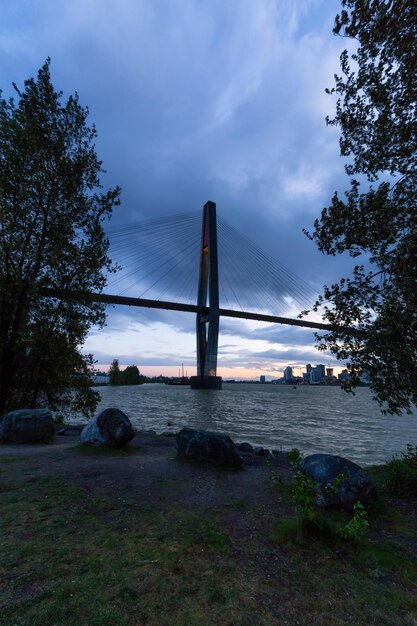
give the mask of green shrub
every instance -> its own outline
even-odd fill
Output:
[[[369,525],[367,518],[367,514],[365,509],[361,502],[356,502],[354,506],[354,510],[353,517],[344,526],[340,527],[336,530],[336,534],[342,538],[349,541],[355,542],[359,541],[367,529]]]
[[[408,443],[406,451],[401,454],[401,457],[394,457],[386,463],[385,470],[385,481],[388,490],[398,495],[417,495],[417,446],[413,446]]]
[[[322,534],[330,536],[335,534],[342,539],[353,542],[357,542],[362,536],[369,526],[366,511],[364,507],[360,502],[356,502],[354,506],[354,510],[352,518],[343,526],[338,526],[335,530],[329,519],[329,515],[318,509],[316,505],[316,497],[317,493],[320,489],[320,485],[314,481],[311,477],[302,473],[300,467],[303,456],[298,449],[294,448],[289,452],[288,457],[292,466],[294,479],[290,489],[293,501],[299,513],[301,524],[312,531],[318,531]],[[339,474],[331,483],[325,486],[325,490],[336,491],[346,479],[345,474]]]
[[[290,489],[293,500],[301,519],[302,523],[312,524],[314,525],[318,518],[317,510],[315,505],[316,491],[317,485],[310,476],[303,474],[300,469],[302,455],[297,448],[294,448],[287,454],[292,466],[294,479]]]

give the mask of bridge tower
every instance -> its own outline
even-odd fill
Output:
[[[216,206],[214,202],[208,201],[203,208],[202,234],[201,241],[199,274],[198,295],[197,307],[207,308],[207,313],[197,313],[196,322],[197,348],[197,376],[191,377],[191,389],[221,389],[223,379],[217,375],[217,364],[219,321],[219,295],[218,272],[217,236],[216,213]]]

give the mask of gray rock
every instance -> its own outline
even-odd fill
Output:
[[[262,447],[255,447],[254,450],[255,454],[259,456],[268,456],[270,453],[269,449],[266,449]]]
[[[135,435],[132,425],[128,417],[121,411],[115,408],[109,408],[104,410],[98,415],[91,419],[83,429],[80,435],[80,442],[83,444],[88,444],[113,448],[117,448],[122,447],[132,440]]]
[[[237,449],[241,452],[253,453],[254,451],[254,449],[252,445],[247,442],[241,442],[243,443],[236,444]]]
[[[305,474],[310,476],[317,485],[317,491],[316,504],[321,508],[334,507],[350,509],[359,501],[364,504],[377,497],[377,491],[366,472],[361,467],[349,460],[340,456],[324,454],[313,454],[303,459],[299,469]],[[337,482],[332,485],[333,481]]]
[[[0,441],[7,441],[17,443],[25,443],[50,440],[53,436],[55,431],[55,427],[52,412],[47,409],[22,409],[11,411],[3,415],[0,419]]]
[[[187,459],[200,462],[204,461],[212,463],[218,466],[236,468],[242,468],[242,459],[237,450],[237,447],[229,436],[223,434],[187,428],[184,428],[176,434],[176,441],[178,458],[183,459]]]

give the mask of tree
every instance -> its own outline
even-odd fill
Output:
[[[22,92],[14,85],[17,101],[0,98],[0,414],[10,408],[48,405],[53,409],[64,406],[90,415],[96,406],[98,395],[89,385],[89,369],[93,362],[91,355],[84,356],[79,351],[91,324],[104,324],[104,305],[87,299],[73,303],[64,297],[46,298],[41,291],[46,288],[67,292],[76,291],[87,293],[101,291],[106,283],[106,272],[113,269],[107,253],[108,243],[103,228],[103,221],[111,216],[113,206],[119,203],[119,188],[101,192],[100,177],[103,170],[94,148],[95,127],[87,125],[88,109],[81,107],[77,93],[62,103],[62,92],[56,92],[51,82],[49,58],[38,73],[37,78],[26,80]]]
[[[123,383],[123,372],[120,371],[118,359],[114,359],[111,365],[109,370],[109,374],[110,384],[113,385],[122,385]]]
[[[338,96],[335,118],[326,120],[329,125],[339,126],[341,131],[340,145],[341,155],[348,158],[345,170],[350,178],[350,188],[341,199],[336,191],[329,207],[323,209],[311,235],[322,252],[333,255],[347,251],[353,257],[364,255],[351,276],[326,288],[315,307],[324,306],[324,317],[335,329],[324,336],[318,336],[320,349],[328,349],[340,359],[348,359],[349,370],[355,381],[360,370],[368,372],[375,396],[389,413],[410,412],[412,403],[417,403],[417,178],[416,156],[417,136],[417,13],[414,0],[342,0],[342,10],[335,20],[334,33],[357,40],[357,51],[350,56],[346,50],[341,55],[342,76],[335,76],[335,86],[327,92]]]
[[[142,383],[140,373],[138,368],[135,364],[127,367],[123,372],[123,383],[126,385],[137,385]]]
[[[110,385],[134,385],[143,384],[145,381],[145,377],[141,375],[139,370],[136,365],[127,366],[122,372],[119,367],[119,363],[118,359],[114,359],[110,367],[109,371]]]

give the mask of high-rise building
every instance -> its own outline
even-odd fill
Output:
[[[260,383],[265,383],[266,381],[265,379],[265,375],[260,375]]]
[[[324,380],[325,376],[325,365],[321,364],[319,364],[315,369],[317,370],[318,378],[318,380]]]
[[[351,380],[351,378],[349,374],[347,369],[343,369],[339,374],[338,376],[338,380],[341,382],[343,382]]]
[[[334,369],[329,367],[327,368],[326,369],[326,376],[329,377],[333,377],[334,375]]]
[[[293,369],[291,366],[287,366],[284,371],[284,377],[285,381],[289,381],[292,380],[293,376]]]

